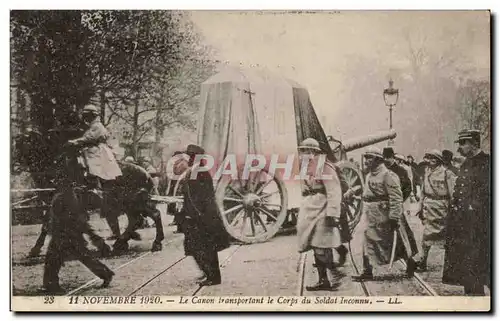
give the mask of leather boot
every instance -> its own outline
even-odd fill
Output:
[[[360,275],[352,276],[352,281],[356,282],[360,282],[369,280],[373,280],[373,273],[371,269],[365,269]]]
[[[339,259],[338,266],[343,266],[345,263],[348,252],[348,250],[344,245],[340,245],[340,246],[336,248],[336,250],[339,255]]]
[[[328,278],[330,282],[330,290],[336,291],[334,290],[336,290],[340,287],[342,278],[346,275],[344,274],[335,267],[331,267],[333,268],[328,268],[327,271]]]
[[[55,284],[55,283],[53,284],[49,284],[44,286],[44,291],[46,294],[55,295],[61,295],[65,294],[65,290],[62,288],[61,288],[59,284]]]
[[[327,271],[325,267],[323,266],[319,266],[316,262],[319,277],[319,281],[315,284],[308,286],[306,286],[306,290],[309,291],[330,290],[331,288],[330,284],[328,280]]]
[[[413,277],[416,269],[417,265],[413,258],[409,258],[407,262],[406,276],[407,275],[409,277]]]
[[[102,277],[103,282],[101,286],[103,288],[108,288],[115,274],[114,272],[110,271],[103,279]]]

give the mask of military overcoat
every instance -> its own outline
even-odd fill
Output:
[[[481,284],[490,284],[490,255],[491,243],[490,234],[491,223],[490,211],[491,207],[490,200],[490,156],[483,151],[474,156],[466,159],[459,169],[451,204],[452,207],[447,219],[444,269],[443,274],[443,283],[462,285],[472,278],[477,278]]]
[[[365,189],[363,193],[363,214],[365,217],[367,225],[364,234],[363,250],[365,255],[367,255],[372,263],[379,265],[389,264],[390,260],[394,237],[394,233],[391,229],[389,220],[395,220],[399,222],[399,227],[396,234],[397,240],[397,244],[395,260],[402,258],[407,258],[416,254],[417,248],[415,240],[412,232],[409,228],[406,218],[403,213],[403,197],[398,176],[393,172],[387,169],[383,163],[367,175]]]
[[[339,227],[336,228],[327,222],[327,217],[331,217],[340,220],[341,214],[341,206],[342,192],[339,178],[333,164],[326,162],[322,172],[327,179],[322,179],[313,173],[309,172],[310,177],[302,182],[303,197],[299,211],[297,224],[298,246],[299,252],[304,252],[314,248],[334,248],[341,245],[341,237]]]
[[[422,208],[424,232],[423,233],[423,243],[428,246],[438,244],[443,245],[446,219],[450,208],[450,201],[453,193],[456,177],[454,173],[447,169],[442,164],[433,169],[427,167],[423,181],[423,189]]]
[[[75,140],[79,145],[83,147],[83,155],[90,174],[101,178],[105,180],[113,180],[122,174],[111,149],[107,143],[109,137],[109,133],[99,119],[99,117],[92,121],[82,137]]]

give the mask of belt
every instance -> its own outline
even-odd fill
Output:
[[[434,200],[448,200],[450,199],[449,196],[442,196],[432,195],[424,193],[424,196],[427,198]]]
[[[389,199],[386,195],[386,197],[376,196],[364,196],[363,199],[363,201],[368,203],[377,202],[385,202],[389,201]]]
[[[324,189],[313,189],[309,190],[305,190],[302,192],[302,196],[311,196],[317,194],[322,194],[326,195],[326,190]]]

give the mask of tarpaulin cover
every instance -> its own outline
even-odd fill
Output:
[[[235,154],[240,170],[247,154],[260,154],[265,156],[268,166],[271,155],[279,155],[279,163],[284,164],[290,154],[295,158],[292,170],[292,177],[299,172],[299,165],[297,160],[298,146],[303,139],[310,137],[317,139],[324,151],[331,155],[331,151],[324,132],[316,116],[307,90],[295,82],[265,71],[232,69],[226,69],[207,80],[201,85],[200,112],[198,122],[198,144],[204,148],[207,153],[215,158],[216,166],[220,166],[227,155]],[[283,172],[277,171],[273,174],[285,182],[289,208],[299,207],[301,198],[300,181],[295,179],[284,179]]]
[[[244,70],[231,68],[220,72],[203,83],[201,87],[200,108],[198,127],[198,144],[202,147],[217,160],[221,161],[228,154],[234,153],[239,156],[258,153],[266,155],[275,154],[285,155],[297,153],[298,144],[306,138],[311,137],[317,139],[324,151],[330,154],[331,152],[326,136],[318,120],[306,89],[295,82],[262,70]]]

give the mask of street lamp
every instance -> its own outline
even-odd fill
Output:
[[[384,100],[387,107],[389,107],[389,115],[390,113],[389,126],[392,131],[392,113],[393,109],[397,103],[399,96],[399,90],[392,87],[394,82],[391,78],[389,81],[389,87],[385,89],[384,88],[383,94]],[[394,144],[392,138],[389,142],[390,145]]]

